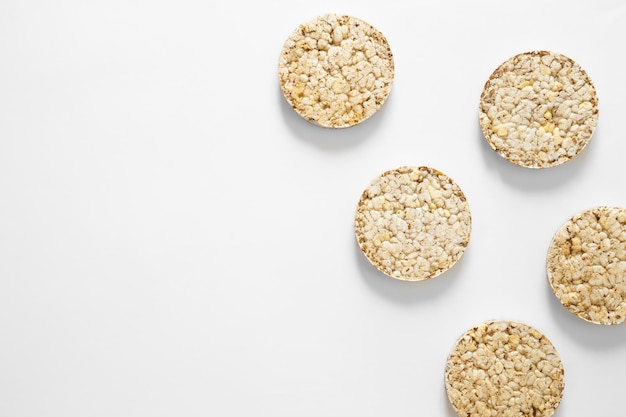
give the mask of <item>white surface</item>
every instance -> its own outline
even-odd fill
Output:
[[[454,416],[443,387],[444,360],[457,338],[470,326],[491,318],[515,319],[535,326],[551,339],[565,362],[566,386],[558,417],[615,416],[622,414],[626,351],[626,326],[592,326],[566,311],[551,293],[545,274],[545,254],[553,233],[574,213],[598,204],[626,205],[624,189],[624,40],[626,36],[626,5],[619,1],[426,1],[211,2],[207,1],[36,1],[4,0],[0,1],[0,413],[3,417],[78,416]],[[501,62],[519,52],[548,48],[576,59],[591,76],[600,97],[600,122],[591,143],[576,160],[560,167],[536,171],[516,167],[492,152],[478,129],[477,102],[485,80]],[[360,255],[352,229],[353,213],[360,193],[374,176],[401,165],[430,165],[450,175],[465,190],[473,215],[472,240],[463,258],[450,272],[421,284],[395,281],[380,274]],[[283,41],[300,23],[327,12],[350,14],[370,22],[388,38],[395,58],[396,76],[389,100],[378,114],[357,127],[336,131],[311,126],[292,111],[280,94],[276,66]]]

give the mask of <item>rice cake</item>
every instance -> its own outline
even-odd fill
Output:
[[[354,17],[342,15],[326,14],[299,26],[286,41],[281,52],[278,65],[280,86],[284,96],[293,109],[307,120],[318,125],[331,128],[340,128],[353,126],[367,119],[380,109],[389,95],[394,76],[394,63],[392,53],[386,38],[376,29],[366,22]]]
[[[553,414],[560,403],[564,388],[564,371],[559,355],[550,341],[539,331],[523,323],[501,320],[494,320],[476,326],[469,330],[460,338],[447,359],[445,370],[445,386],[448,398],[458,415],[462,417],[482,417],[486,416],[511,417],[529,416],[538,417],[547,417]]]
[[[549,247],[547,258],[547,274],[552,290],[561,303],[571,312],[589,322],[608,325],[622,323],[626,318],[626,208],[599,206],[574,215],[565,223],[555,235]]]
[[[368,260],[380,271],[393,278],[409,281],[419,281],[437,276],[452,267],[462,256],[470,239],[471,225],[471,216],[468,203],[461,189],[453,180],[443,173],[430,167],[417,167],[405,166],[384,173],[372,181],[362,194],[357,206],[355,218],[355,227],[357,242]]]
[[[496,152],[509,161],[520,166],[530,168],[543,168],[556,166],[570,160],[581,152],[591,138],[597,123],[599,111],[596,90],[586,72],[573,60],[561,54],[548,51],[537,51],[519,54],[507,60],[494,71],[484,86],[479,105],[479,120],[482,131],[488,143]]]

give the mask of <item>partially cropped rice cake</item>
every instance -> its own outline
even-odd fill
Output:
[[[357,241],[362,251],[370,262],[380,271],[393,278],[409,281],[417,281],[435,277],[452,267],[460,258],[468,245],[471,229],[471,217],[468,203],[461,189],[451,178],[439,171],[428,167],[411,167],[407,166],[386,172],[374,179],[362,194],[356,210],[355,227]]]
[[[293,109],[307,120],[318,125],[331,128],[349,127],[364,121],[379,110],[389,95],[394,76],[394,63],[392,53],[386,38],[376,29],[366,22],[355,17],[327,14],[299,26],[286,41],[281,52],[278,65],[280,86],[284,96]]]
[[[585,320],[599,324],[616,324],[624,322],[626,318],[626,208],[599,206],[575,215],[566,222],[555,235],[549,247],[547,259],[547,275],[553,291],[561,303],[570,311]]]
[[[550,341],[539,331],[523,323],[501,320],[483,323],[469,330],[460,338],[447,359],[445,370],[445,386],[448,397],[457,414],[462,417],[520,417],[524,416],[547,417],[552,415],[560,403],[564,387],[564,371],[559,355]]]
[[[479,110],[480,125],[487,142],[498,154],[517,165],[530,168],[543,168],[556,166],[570,160],[579,154],[591,139],[598,120],[598,100],[594,86],[587,74],[577,63],[564,55],[547,51],[536,51],[517,55],[507,60],[496,69],[486,83],[480,99]]]

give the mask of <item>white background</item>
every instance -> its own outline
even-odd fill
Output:
[[[620,1],[297,1],[0,0],[0,417],[185,416],[455,416],[445,394],[443,376],[446,357],[460,335],[475,324],[493,318],[520,320],[544,332],[560,352],[565,370],[565,394],[556,417],[617,416],[623,414],[626,367],[626,327],[590,325],[564,309],[551,292],[545,274],[545,252],[554,233],[572,214],[596,205],[625,205],[624,56],[626,5]],[[590,75],[600,97],[600,121],[590,145],[571,163],[545,170],[529,170],[512,165],[491,150],[479,131],[477,109],[481,89],[494,68],[513,54],[538,49],[554,50],[577,60]],[[376,175],[402,165],[429,165],[446,173],[463,188],[472,210],[473,230],[467,253],[448,273],[423,283],[394,281],[375,270],[360,253],[353,232],[353,215],[360,193]],[[276,66],[283,42],[299,24],[328,12],[353,15],[371,23],[388,38],[397,68],[392,93],[381,111],[357,127],[334,131],[309,124],[292,111],[280,93]]]

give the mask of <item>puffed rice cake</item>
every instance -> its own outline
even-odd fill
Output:
[[[307,120],[318,125],[331,128],[349,127],[362,122],[378,111],[386,100],[390,92],[394,76],[394,63],[392,53],[386,38],[379,31],[363,20],[350,16],[331,14],[326,14],[299,26],[285,42],[280,55],[278,68],[280,85],[283,95],[294,110]]]
[[[452,267],[462,256],[469,242],[471,229],[471,216],[467,200],[459,186],[445,174],[433,168],[404,166],[384,173],[372,181],[362,194],[357,206],[355,218],[355,231],[358,244],[369,262],[386,275],[400,280],[411,281],[419,281],[437,276]]]
[[[567,309],[581,318],[592,323],[608,325],[622,323],[626,318],[626,208],[599,206],[576,214],[567,221],[554,236],[548,250],[547,261],[547,276],[554,294]]]
[[[489,145],[500,155],[514,164],[529,168],[545,168],[559,165],[577,156],[589,142],[596,126],[599,112],[596,91],[587,73],[573,60],[561,54],[548,51],[535,51],[516,55],[501,64],[492,74],[486,83],[480,98],[479,111],[479,120],[482,131]]]
[[[564,370],[559,355],[550,341],[539,331],[523,323],[503,320],[493,320],[478,325],[467,331],[457,342],[447,359],[445,370],[445,388],[449,399],[457,414],[462,417],[520,417],[524,416],[545,417],[552,415],[561,402],[564,386]]]

